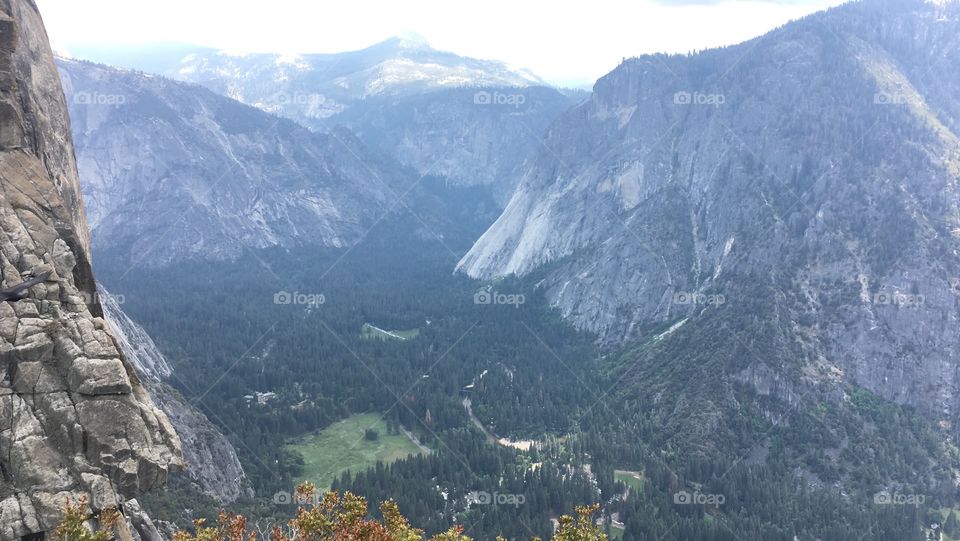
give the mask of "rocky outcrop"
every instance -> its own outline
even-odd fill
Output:
[[[643,360],[670,359],[677,373],[685,363],[704,362],[704,344],[729,352],[742,349],[733,329],[717,332],[724,324],[750,329],[750,339],[779,344],[780,353],[742,356],[757,365],[736,374],[711,373],[715,381],[756,383],[758,374],[778,373],[783,380],[753,387],[783,397],[800,380],[861,386],[897,403],[913,405],[949,427],[960,413],[960,326],[960,258],[960,105],[957,73],[960,68],[960,8],[957,3],[877,0],[853,3],[798,21],[745,44],[688,56],[648,56],[628,60],[597,83],[590,100],[565,115],[548,129],[544,149],[528,170],[502,215],[460,263],[459,270],[481,279],[537,273],[549,299],[567,318],[612,344],[648,337],[687,317],[684,327],[647,348]]]
[[[234,447],[226,436],[220,432],[198,408],[190,403],[166,382],[176,378],[173,370],[146,331],[124,313],[121,306],[123,298],[110,295],[103,287],[99,286],[106,319],[110,324],[113,333],[130,363],[154,400],[171,421],[182,443],[183,457],[186,464],[186,474],[202,491],[222,504],[232,503],[242,496],[252,497],[253,493]]]
[[[102,316],[90,263],[90,248],[65,102],[43,25],[35,5],[30,0],[0,0],[0,245],[0,264],[5,288],[23,281],[24,276],[51,271],[50,280],[33,288],[25,301],[0,303],[0,539],[7,540],[55,528],[66,500],[87,496],[91,514],[108,507],[124,507],[137,493],[162,485],[170,472],[181,468],[180,443],[166,416],[156,408],[126,361]]]

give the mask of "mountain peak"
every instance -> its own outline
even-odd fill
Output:
[[[431,47],[427,39],[422,35],[414,31],[410,31],[398,35],[392,38],[388,41],[394,42],[398,48],[405,49],[430,49]]]

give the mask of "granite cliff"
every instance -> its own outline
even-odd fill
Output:
[[[0,303],[0,519],[0,539],[8,540],[52,530],[59,521],[65,501],[87,496],[91,518],[107,507],[121,507],[128,519],[120,537],[156,539],[156,531],[134,500],[138,493],[163,485],[169,474],[183,468],[179,440],[166,416],[156,407],[129,364],[102,315],[90,261],[90,246],[64,96],[40,15],[31,0],[1,0],[0,5],[0,260],[4,288],[20,283],[25,277],[51,271],[49,280],[33,288],[25,301]]]
[[[708,366],[703,344],[712,344],[726,363],[708,378],[732,388],[740,381],[787,401],[805,385],[860,386],[897,403],[917,407],[950,428],[960,410],[960,381],[957,362],[960,231],[960,105],[958,88],[960,17],[957,3],[882,0],[853,3],[805,18],[744,44],[682,56],[656,55],[630,59],[597,82],[590,100],[567,113],[548,130],[545,149],[532,161],[504,213],[458,265],[461,272],[487,280],[512,274],[536,277],[552,303],[565,317],[611,344],[653,340],[632,359],[640,367],[672,363],[670,370]],[[757,344],[778,344],[779,351],[764,352]]]

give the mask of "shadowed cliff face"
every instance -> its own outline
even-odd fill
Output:
[[[139,492],[163,485],[170,471],[181,469],[180,443],[166,417],[155,406],[125,360],[101,314],[90,262],[90,247],[65,103],[42,21],[33,2],[26,0],[0,0],[0,247],[3,287],[19,284],[24,276],[51,271],[50,280],[33,288],[25,301],[0,303],[0,540],[54,529],[66,499],[87,495],[93,515],[102,508],[121,506]],[[136,516],[132,522],[142,527],[150,521]]]
[[[597,83],[592,99],[563,116],[546,134],[545,149],[528,170],[505,211],[460,263],[459,270],[480,278],[540,273],[549,299],[567,318],[615,343],[651,337],[676,324],[643,357],[653,359],[675,343],[670,359],[678,366],[695,358],[704,342],[731,351],[740,347],[733,331],[710,335],[706,322],[722,317],[735,331],[740,324],[760,338],[766,331],[792,346],[790,356],[749,355],[750,365],[737,378],[755,382],[755,374],[791,374],[787,380],[863,386],[895,402],[917,406],[949,425],[960,411],[957,344],[960,217],[958,213],[960,164],[958,88],[960,12],[956,3],[937,6],[922,2],[880,1],[855,3],[804,19],[745,44],[690,56],[650,56],[629,60]]]

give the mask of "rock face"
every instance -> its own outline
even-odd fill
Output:
[[[121,305],[124,298],[111,295],[102,285],[98,283],[99,299],[103,308],[105,319],[110,323],[112,332],[125,356],[134,369],[142,382],[147,385],[166,380],[173,374],[173,370],[152,339],[143,328],[127,316],[123,311]]]
[[[598,82],[589,101],[567,113],[548,130],[545,149],[529,168],[502,215],[459,264],[459,270],[479,279],[537,272],[551,302],[570,320],[614,343],[652,336],[679,322],[683,325],[658,337],[652,349],[681,364],[700,355],[683,345],[731,340],[729,351],[740,349],[730,333],[708,333],[707,322],[750,321],[751,333],[770,328],[791,356],[756,355],[752,366],[736,376],[712,374],[717,380],[768,381],[782,379],[788,366],[805,379],[859,385],[898,403],[916,406],[949,426],[960,412],[958,297],[960,293],[960,79],[960,6],[909,1],[862,1],[814,15],[741,45],[687,56],[649,56],[628,60]]]
[[[217,95],[197,86],[86,63],[64,61],[60,65],[70,108],[79,163],[95,248],[134,265],[158,265],[190,258],[221,259],[236,257],[248,248],[317,246],[346,247],[356,241],[379,219],[402,192],[395,174],[388,174],[348,130],[335,130],[327,134],[316,134],[292,122]]]
[[[126,361],[101,315],[90,263],[90,248],[65,102],[43,25],[34,3],[27,0],[0,0],[0,245],[3,287],[18,284],[26,274],[52,271],[50,280],[33,288],[25,301],[0,303],[0,509],[0,539],[14,539],[56,527],[66,499],[87,495],[93,513],[107,507],[127,505],[137,493],[162,485],[170,472],[181,468],[180,443],[166,416],[156,408]]]
[[[146,331],[123,312],[118,298],[111,295],[100,285],[101,298],[106,320],[110,323],[111,329],[127,358],[151,396],[171,421],[182,443],[183,458],[186,464],[186,474],[202,491],[222,504],[232,503],[242,496],[253,496],[235,448],[226,436],[220,432],[199,409],[188,402],[166,382],[175,376],[173,370]]]
[[[445,178],[447,182],[460,186],[489,186],[501,207],[505,205],[520,179],[526,160],[542,149],[542,134],[553,121],[586,94],[566,95],[549,87],[531,87],[462,88],[438,90],[417,94],[375,96],[356,104],[332,118],[330,122],[341,122],[356,132],[359,138],[373,148],[380,149],[416,171],[417,175],[430,175]]]

